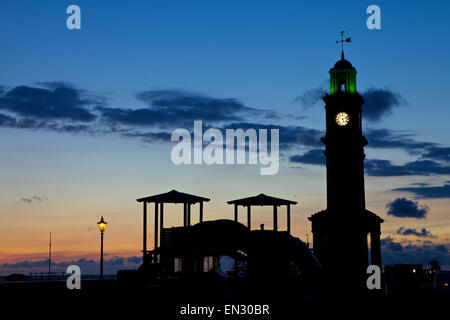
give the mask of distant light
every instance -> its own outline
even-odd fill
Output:
[[[107,222],[106,223],[103,219],[103,216],[102,216],[100,221],[97,223],[98,225],[99,230],[103,232],[106,228]]]
[[[416,273],[416,269],[413,269],[412,272],[415,273]]]
[[[447,287],[448,287],[448,283],[444,283],[444,286]]]

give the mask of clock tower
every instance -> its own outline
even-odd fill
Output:
[[[369,264],[381,266],[380,235],[380,226],[383,220],[374,213],[366,210],[365,203],[364,176],[364,147],[368,142],[362,132],[362,107],[365,99],[356,91],[356,76],[357,72],[350,62],[345,59],[343,51],[341,57],[329,72],[330,76],[330,93],[324,96],[326,116],[326,135],[321,139],[325,147],[327,182],[327,209],[314,214],[308,219],[312,222],[313,242],[314,252],[327,273],[334,278],[334,275],[345,282],[347,286],[364,288],[367,277],[366,270]],[[369,241],[371,249],[369,258]]]

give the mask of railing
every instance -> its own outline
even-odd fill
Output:
[[[30,272],[28,278],[30,280],[66,280],[69,275],[64,272]]]
[[[30,272],[28,278],[28,280],[41,280],[45,281],[56,280],[65,280],[71,275],[64,272]],[[99,279],[100,275],[82,275],[81,278],[83,280],[92,280]],[[103,276],[103,278],[104,279],[110,280],[117,279],[117,275],[115,274],[107,274]]]

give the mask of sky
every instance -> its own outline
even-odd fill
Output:
[[[450,118],[449,3],[445,1],[376,1],[381,10],[381,30],[368,30],[366,8],[374,3],[363,1],[262,1],[5,1],[0,3],[0,136],[0,274],[40,270],[46,266],[49,233],[52,232],[55,270],[76,261],[95,271],[99,253],[100,234],[95,224],[103,215],[108,224],[105,237],[106,266],[112,272],[118,268],[136,268],[141,249],[142,209],[135,199],[175,189],[210,198],[205,207],[205,219],[233,218],[233,210],[225,201],[263,193],[299,202],[292,209],[292,233],[303,240],[312,239],[309,215],[326,208],[326,174],[320,138],[325,131],[325,111],[320,97],[328,91],[328,71],[341,56],[337,43],[342,29],[353,41],[345,45],[345,56],[357,69],[357,90],[365,99],[363,129],[369,143],[366,149],[366,207],[386,220],[382,226],[383,263],[426,263],[435,258],[450,268],[450,220],[448,214],[450,202]],[[280,169],[276,175],[259,175],[259,165],[176,165],[172,163],[170,134],[178,127],[192,131],[194,120],[202,120],[204,128],[278,128],[280,132]],[[67,6],[77,4],[81,10],[81,30],[66,28]],[[182,207],[167,205],[165,227],[182,225]],[[271,225],[271,211],[263,208],[253,211],[252,226]],[[285,229],[284,214],[280,212],[280,227]],[[153,229],[149,222],[149,240]]]

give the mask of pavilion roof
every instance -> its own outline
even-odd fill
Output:
[[[226,202],[229,204],[233,204],[247,206],[259,205],[262,206],[271,206],[288,205],[292,204],[293,205],[297,204],[297,202],[289,200],[274,197],[268,196],[264,194],[258,194],[260,195],[239,199]]]
[[[190,203],[192,204],[200,202],[207,202],[211,199],[189,194],[180,192],[175,190],[168,191],[170,192],[155,195],[137,199],[138,202],[142,202],[173,203]]]

